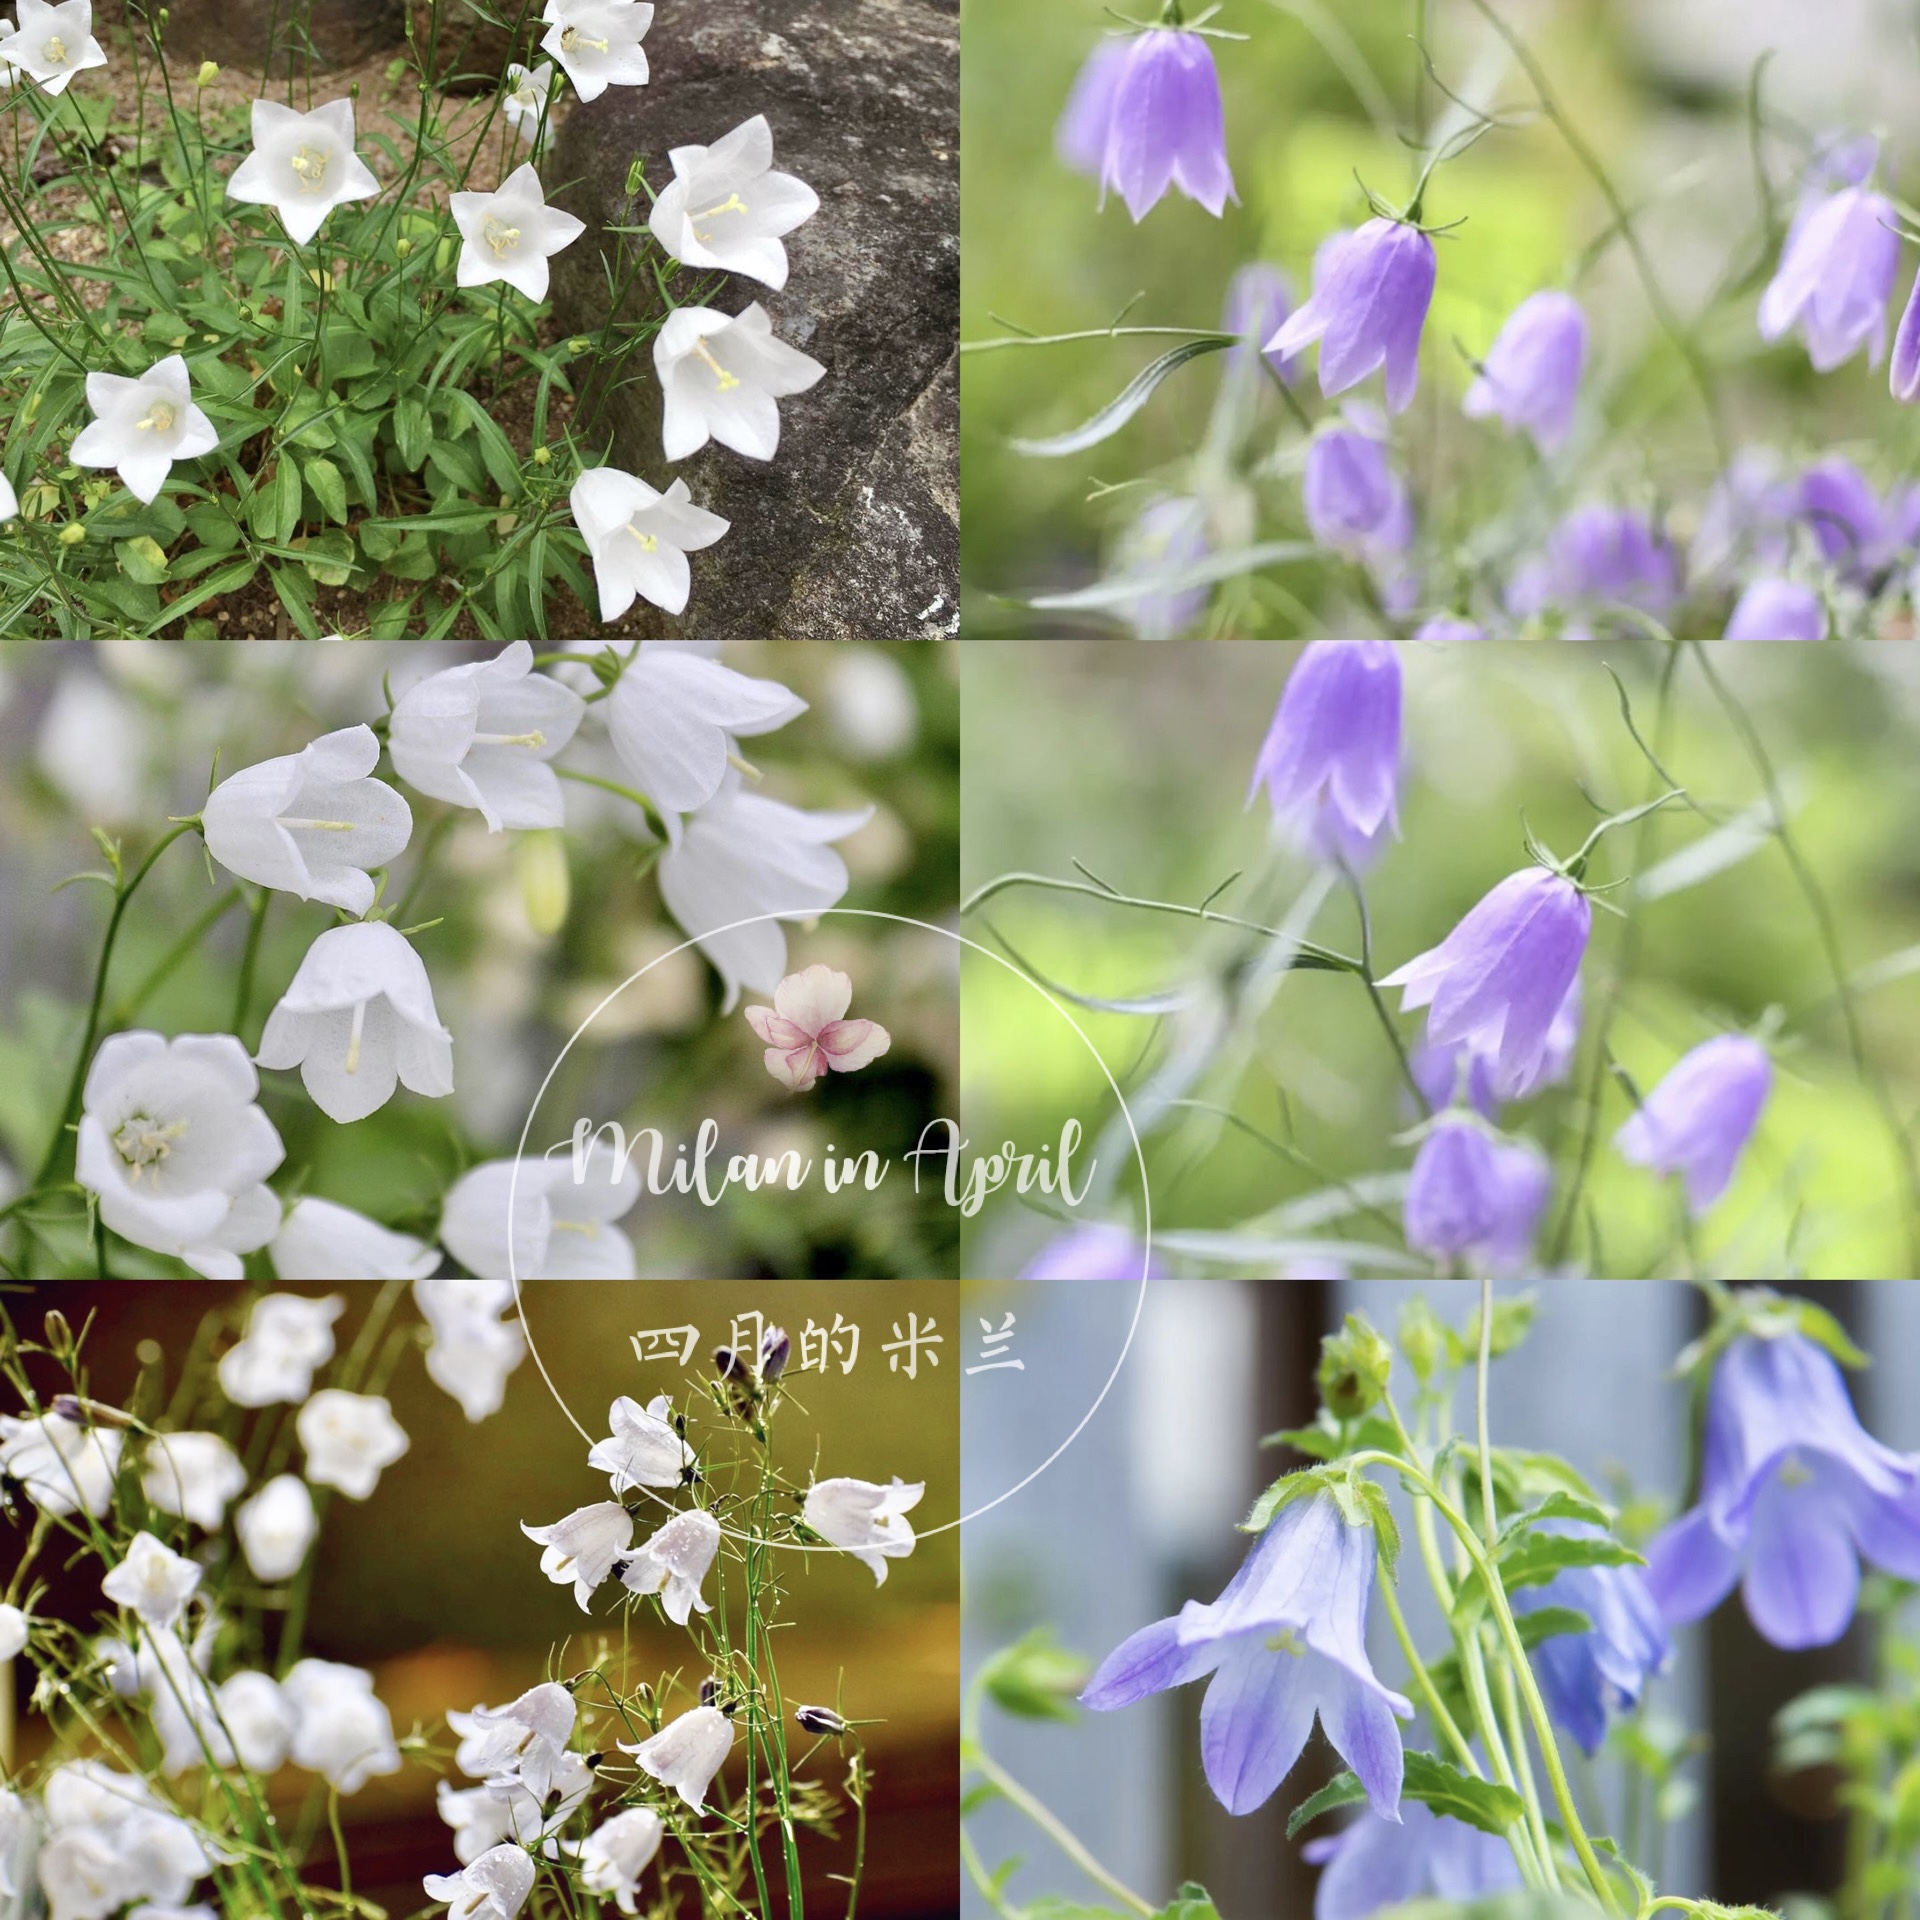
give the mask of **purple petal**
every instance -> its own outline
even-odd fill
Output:
[[[1184,1647],[1178,1638],[1178,1617],[1169,1617],[1137,1631],[1103,1661],[1080,1697],[1083,1705],[1095,1710],[1112,1710],[1132,1704],[1149,1695],[1180,1685],[1205,1674],[1218,1654],[1210,1645]]]
[[[1372,1810],[1383,1819],[1398,1822],[1404,1765],[1403,1745],[1393,1701],[1411,1718],[1412,1708],[1408,1702],[1331,1661],[1321,1661],[1317,1670],[1319,1716],[1329,1739],[1365,1787]]]
[[[1201,1749],[1205,1775],[1218,1800],[1234,1815],[1250,1813],[1271,1797],[1302,1752],[1315,1715],[1313,1695],[1304,1673],[1305,1660],[1287,1653],[1271,1651],[1256,1639],[1239,1642],[1220,1667],[1207,1689],[1201,1716]]]
[[[1740,1577],[1740,1555],[1722,1535],[1705,1505],[1695,1507],[1660,1532],[1648,1546],[1646,1583],[1656,1605],[1668,1625],[1685,1625],[1705,1616],[1723,1601]]]
[[[1859,1567],[1844,1511],[1811,1476],[1793,1482],[1784,1471],[1776,1471],[1753,1504],[1748,1534],[1743,1599],[1756,1629],[1772,1644],[1790,1651],[1830,1644],[1843,1634],[1852,1617],[1858,1593]]]

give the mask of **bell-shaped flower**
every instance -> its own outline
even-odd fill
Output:
[[[720,1528],[710,1514],[697,1508],[669,1518],[638,1550],[619,1575],[622,1585],[637,1595],[659,1594],[666,1617],[676,1625],[686,1625],[691,1611],[707,1612],[711,1609],[699,1591],[720,1545]]]
[[[680,1714],[649,1739],[634,1746],[618,1742],[619,1750],[633,1755],[639,1768],[677,1794],[695,1812],[704,1812],[705,1796],[733,1746],[734,1724],[717,1706],[701,1705]]]
[[[297,1414],[294,1426],[307,1456],[305,1478],[313,1485],[334,1487],[354,1500],[364,1500],[372,1494],[382,1471],[409,1451],[410,1439],[394,1418],[389,1402],[382,1396],[363,1395],[334,1387],[313,1393]]]
[[[146,1448],[142,1486],[149,1504],[159,1512],[182,1517],[210,1533],[221,1529],[229,1503],[246,1487],[247,1472],[231,1445],[217,1433],[188,1431],[156,1434]]]
[[[1436,1813],[1420,1802],[1404,1802],[1399,1821],[1385,1820],[1369,1808],[1337,1834],[1305,1843],[1301,1857],[1323,1869],[1314,1891],[1313,1920],[1367,1920],[1378,1911],[1433,1896],[1446,1903],[1474,1903],[1482,1896],[1518,1890],[1523,1884],[1512,1849],[1503,1837]]]
[[[1609,1713],[1625,1713],[1637,1705],[1646,1682],[1665,1670],[1673,1655],[1670,1637],[1641,1567],[1629,1564],[1567,1567],[1546,1583],[1517,1587],[1510,1596],[1514,1612],[1520,1616],[1544,1608],[1568,1608],[1583,1615],[1593,1624],[1587,1633],[1552,1635],[1532,1649],[1532,1661],[1552,1717],[1590,1757],[1604,1742]],[[1537,1531],[1571,1537],[1599,1538],[1604,1530],[1577,1519],[1539,1522]]]
[[[897,1476],[886,1486],[846,1477],[813,1482],[806,1495],[802,1513],[803,1523],[830,1545],[855,1557],[872,1571],[877,1586],[887,1579],[887,1559],[907,1557],[913,1551],[916,1536],[906,1514],[922,1500],[924,1483],[903,1483]]]
[[[566,823],[560,780],[548,764],[571,740],[586,709],[579,695],[559,682],[532,672],[533,652],[528,641],[516,641],[491,660],[450,668],[426,676],[401,695],[390,716],[388,744],[396,774],[418,791],[457,806],[479,809],[490,830],[559,828]]]
[[[848,869],[829,844],[864,826],[873,811],[807,812],[747,790],[734,778],[685,822],[681,840],[663,853],[657,869],[661,896],[676,921],[699,945],[727,984],[723,1011],[732,1012],[743,986],[771,995],[786,972],[786,941],[780,921],[809,919],[840,901],[849,885]]]
[[[427,1097],[443,1097],[453,1090],[451,1033],[439,1022],[425,965],[407,939],[388,923],[376,921],[332,927],[317,937],[265,1026],[257,1062],[274,1070],[300,1066],[303,1083],[316,1104],[337,1123],[356,1122],[385,1105],[399,1082]]]
[[[549,258],[579,238],[587,223],[566,211],[550,206],[531,162],[520,165],[492,192],[452,192],[449,205],[463,242],[456,269],[456,283],[464,288],[504,281],[536,304],[547,300],[550,279]]]
[[[303,1401],[310,1392],[313,1372],[332,1357],[335,1347],[333,1325],[345,1308],[344,1298],[274,1294],[261,1297],[252,1306],[244,1337],[220,1359],[218,1375],[222,1391],[235,1406],[254,1407]]]
[[[235,1530],[248,1566],[257,1578],[269,1582],[289,1579],[300,1570],[318,1532],[318,1521],[310,1491],[301,1477],[288,1472],[275,1477],[235,1511]]]
[[[1157,27],[1097,46],[1070,98],[1056,141],[1071,165],[1085,159],[1085,171],[1097,173],[1103,194],[1117,190],[1137,224],[1172,186],[1217,217],[1236,195],[1226,150],[1223,106],[1213,53],[1205,36],[1180,29]]]
[[[1256,260],[1236,270],[1223,307],[1222,330],[1236,336],[1242,342],[1227,355],[1229,365],[1250,364],[1295,309],[1296,303],[1292,281],[1277,267]],[[1281,380],[1291,385],[1297,363],[1287,356],[1267,355],[1268,364]]]
[[[280,1136],[257,1104],[258,1078],[239,1041],[230,1035],[181,1035],[169,1040],[149,1030],[114,1034],[99,1046],[87,1074],[78,1139],[76,1179],[96,1196],[104,1225],[137,1245],[177,1257],[208,1279],[241,1279],[241,1255],[265,1246],[279,1226],[280,1204],[264,1181],[285,1157]]]
[[[1319,378],[1323,393],[1330,397],[1355,386],[1377,368],[1384,368],[1387,407],[1397,413],[1409,406],[1417,389],[1419,345],[1436,278],[1433,241],[1416,227],[1376,217],[1345,237],[1327,269],[1324,284],[1317,282],[1309,299],[1266,344],[1268,354],[1292,355],[1320,341]]]
[[[1592,501],[1574,509],[1554,531],[1543,554],[1517,571],[1507,593],[1507,608],[1516,618],[1526,618],[1551,607],[1576,609],[1617,606],[1636,608],[1659,619],[1670,613],[1682,594],[1679,562],[1671,542],[1648,515]],[[1570,629],[1568,637],[1590,637],[1585,625]]]
[[[165,1809],[145,1779],[90,1759],[65,1763],[48,1774],[42,1788],[43,1837],[34,1866],[52,1920],[98,1920],[132,1902],[149,1901],[164,1907],[186,1903],[196,1882],[215,1871],[212,1857],[187,1820]]]
[[[569,505],[593,561],[602,622],[617,620],[641,597],[673,616],[684,611],[690,594],[691,572],[686,554],[712,546],[727,533],[730,522],[693,504],[685,482],[676,480],[663,494],[632,475],[608,466],[584,470],[569,492]]]
[[[1217,1601],[1194,1603],[1134,1634],[1101,1664],[1081,1699],[1099,1711],[1118,1708],[1160,1691],[1212,1674],[1201,1719],[1201,1756],[1208,1783],[1229,1813],[1248,1814],[1271,1797],[1300,1755],[1317,1714],[1328,1739],[1362,1783],[1375,1813],[1398,1820],[1404,1751],[1395,1717],[1412,1717],[1412,1705],[1376,1679],[1365,1651],[1365,1623],[1375,1573],[1376,1543],[1371,1525],[1349,1523],[1332,1493],[1320,1492],[1290,1501],[1267,1528]]]
[[[550,25],[539,46],[560,64],[583,101],[595,100],[611,85],[645,85],[650,71],[642,43],[656,11],[649,0],[546,0],[540,19]]]
[[[581,1885],[600,1900],[612,1899],[622,1914],[636,1915],[635,1897],[638,1880],[658,1852],[665,1832],[660,1817],[649,1808],[633,1807],[598,1825],[582,1845],[579,1856]]]
[[[1413,1049],[1410,1061],[1413,1074],[1430,1107],[1437,1111],[1458,1103],[1468,1105],[1488,1119],[1494,1118],[1501,1103],[1494,1082],[1497,1054],[1488,1054],[1463,1041],[1440,1047],[1424,1041]],[[1567,1080],[1577,1051],[1582,1013],[1582,988],[1577,973],[1550,1025],[1534,1090]]]
[[[500,1842],[511,1841],[525,1848],[539,1847],[567,1823],[592,1790],[597,1775],[582,1756],[556,1750],[541,1744],[534,1751],[525,1777],[517,1770],[492,1776],[482,1787],[461,1792],[442,1780],[435,1796],[440,1817],[454,1828],[454,1852],[463,1863],[471,1863]]]
[[[499,1317],[514,1305],[514,1286],[511,1280],[416,1278],[413,1289],[415,1302],[433,1332],[426,1362],[429,1377],[460,1404],[469,1422],[479,1422],[500,1410],[507,1380],[526,1354],[526,1337],[519,1320]]]
[[[296,754],[260,762],[227,778],[209,795],[202,817],[205,841],[214,858],[241,878],[362,915],[373,905],[377,892],[367,870],[389,864],[406,846],[413,826],[409,807],[397,790],[370,777],[379,757],[379,742],[363,724],[324,735]]]
[[[347,1207],[312,1196],[303,1196],[289,1210],[268,1250],[275,1274],[280,1280],[419,1279],[432,1274],[440,1263],[439,1251],[414,1237],[391,1230]]]
[[[173,1552],[151,1534],[143,1530],[135,1534],[123,1558],[104,1576],[100,1586],[108,1599],[131,1612],[149,1627],[169,1627],[175,1622],[200,1584],[203,1569],[195,1562]]]
[[[1463,400],[1463,411],[1471,418],[1498,417],[1510,432],[1526,431],[1544,454],[1557,450],[1570,434],[1588,347],[1588,327],[1582,308],[1569,293],[1544,290],[1525,299],[1503,325]]]
[[[1130,1229],[1110,1222],[1086,1222],[1052,1238],[1018,1276],[1024,1280],[1134,1280],[1167,1278],[1164,1269]]]
[[[696,1455],[675,1420],[672,1400],[661,1394],[644,1407],[625,1395],[612,1402],[609,1412],[610,1437],[596,1442],[588,1454],[588,1466],[608,1475],[615,1496],[634,1488],[674,1488],[685,1482],[696,1463]]]
[[[280,1683],[296,1720],[289,1756],[295,1765],[322,1775],[341,1794],[352,1795],[371,1778],[400,1771],[402,1760],[394,1740],[389,1710],[374,1694],[372,1676],[363,1670],[343,1664],[308,1658],[297,1662]]]
[[[344,97],[304,112],[270,99],[256,98],[252,105],[252,149],[227,181],[227,196],[243,202],[271,206],[279,214],[289,238],[302,245],[312,241],[331,210],[341,204],[374,197],[380,192],[379,181],[357,155],[353,101]]]
[[[448,1920],[515,1920],[531,1894],[536,1872],[532,1857],[519,1845],[501,1844],[486,1851],[453,1876],[426,1874],[421,1882],[429,1900],[449,1906]]]
[[[629,1159],[616,1170],[614,1151],[603,1141],[597,1141],[576,1174],[571,1157],[490,1161],[467,1171],[449,1191],[443,1202],[440,1237],[445,1247],[476,1277],[515,1279],[636,1279],[635,1253],[628,1236],[613,1224],[631,1210],[641,1192],[640,1174]]]
[[[628,1554],[634,1521],[626,1509],[614,1501],[581,1507],[549,1526],[536,1527],[521,1523],[522,1534],[543,1547],[540,1570],[553,1583],[572,1586],[581,1611],[588,1611],[591,1593],[610,1576],[615,1562]]]
[[[1673,1067],[1616,1135],[1616,1145],[1625,1160],[1661,1173],[1683,1175],[1689,1211],[1698,1219],[1724,1194],[1771,1091],[1772,1067],[1765,1047],[1748,1036],[1720,1035],[1693,1049]]]
[[[1840,1371],[1830,1356],[1796,1329],[1767,1336],[1749,1332],[1735,1339],[1716,1362],[1708,1393],[1702,1472],[1697,1503],[1648,1545],[1648,1585],[1663,1616],[1673,1626],[1701,1619],[1739,1583],[1753,1625],[1772,1645],[1792,1650],[1831,1644],[1845,1632],[1857,1603],[1861,1559],[1904,1581],[1920,1580],[1920,1462],[1881,1445],[1859,1426]]]
[[[176,353],[162,358],[136,379],[92,371],[86,379],[87,398],[94,417],[74,439],[69,456],[80,467],[115,469],[134,497],[149,505],[157,496],[174,462],[214,451],[220,436],[208,417],[192,400],[189,371],[183,357]]]
[[[1827,638],[1829,630],[1826,610],[1820,595],[1808,584],[1777,578],[1762,578],[1748,583],[1732,613],[1722,639],[1741,641],[1819,641]]]
[[[1392,642],[1313,642],[1299,655],[1254,766],[1248,801],[1265,785],[1277,828],[1322,860],[1358,867],[1368,863],[1386,837],[1399,835],[1397,807],[1401,746],[1402,677],[1398,650]]]
[[[1182,495],[1151,498],[1120,534],[1108,575],[1112,580],[1138,583],[1141,590],[1130,595],[1118,611],[1139,639],[1156,642],[1176,638],[1190,628],[1206,609],[1211,592],[1209,586],[1172,584],[1207,560],[1212,552],[1207,511],[1200,500]]]
[[[1509,1273],[1524,1264],[1551,1190],[1551,1170],[1543,1155],[1528,1142],[1496,1140],[1473,1119],[1443,1117],[1421,1144],[1410,1175],[1405,1200],[1405,1228],[1408,1245],[1441,1262],[1465,1261],[1490,1272]]]
[[[1890,202],[1862,185],[1852,185],[1835,192],[1793,224],[1774,277],[1762,295],[1758,313],[1760,337],[1773,342],[1798,327],[1816,371],[1827,372],[1841,365],[1864,345],[1871,365],[1877,366],[1886,346],[1887,310],[1899,264],[1900,240]]]
[[[669,815],[669,833],[678,832],[678,814],[695,811],[718,793],[734,755],[734,740],[772,732],[805,711],[808,704],[781,683],[749,677],[690,651],[660,642],[641,642],[605,701],[610,737],[623,767],[641,790]]]
[[[239,1763],[252,1772],[271,1776],[289,1757],[295,1726],[294,1712],[279,1684],[263,1672],[247,1670],[234,1673],[215,1690],[215,1726],[225,1729]]]
[[[778,449],[780,425],[777,400],[810,390],[825,375],[824,365],[776,338],[766,312],[756,301],[732,318],[705,307],[680,307],[669,314],[654,339],[654,363],[664,396],[663,447],[668,461],[683,460],[713,439],[745,457],[770,461]]]
[[[561,1683],[547,1682],[534,1686],[503,1707],[478,1706],[468,1713],[449,1711],[447,1724],[461,1739],[454,1759],[463,1772],[479,1779],[518,1774],[528,1755],[544,1749],[556,1753],[566,1750],[578,1714],[572,1694]]]
[[[57,1519],[81,1511],[97,1518],[106,1513],[111,1501],[125,1435],[118,1429],[85,1425],[58,1412],[28,1419],[0,1415],[0,1473],[20,1484],[27,1498],[42,1512]]]
[[[1591,926],[1591,906],[1572,881],[1547,869],[1531,868],[1500,881],[1464,918],[1440,946],[1422,953],[1378,983],[1403,988],[1402,1011],[1430,1008],[1426,1039],[1439,1047],[1465,1042],[1493,1060],[1495,1092],[1502,1098],[1521,1098],[1541,1082],[1549,1064],[1549,1036],[1580,968]]]
[[[764,1061],[769,1073],[794,1094],[809,1091],[824,1071],[852,1072],[888,1052],[891,1038],[885,1028],[870,1020],[845,1018],[852,996],[851,977],[818,963],[782,980],[774,991],[774,1005],[746,1007],[744,1016],[765,1047]]]
[[[18,0],[16,26],[7,33],[0,65],[0,78],[8,78],[7,69],[29,76],[48,96],[63,94],[77,73],[107,64],[107,56],[92,32],[92,0],[61,0],[55,5],[43,0]]]
[[[1338,552],[1369,560],[1400,553],[1410,544],[1412,533],[1411,505],[1406,486],[1394,469],[1385,434],[1363,420],[1317,431],[1309,442],[1303,479],[1303,505],[1309,529],[1317,543]]]
[[[31,1617],[21,1609],[9,1604],[0,1604],[0,1661],[10,1661],[19,1655],[28,1645]],[[3,1869],[9,1856],[5,1847],[0,1847],[0,1869]],[[6,1887],[0,1885],[0,1892],[9,1891]]]
[[[1911,403],[1920,397],[1920,274],[1916,274],[1915,282],[1896,332],[1893,355],[1890,367],[1890,387],[1893,399],[1903,403]]]
[[[501,111],[524,143],[537,144],[543,123],[549,111],[554,71],[553,62],[541,62],[530,69],[516,61],[508,63],[500,99]]]
[[[789,267],[782,237],[810,218],[820,205],[816,193],[795,176],[774,169],[771,128],[765,117],[756,114],[711,146],[688,145],[670,150],[674,178],[654,201],[649,226],[654,237],[671,257],[689,266],[740,273],[779,291],[786,283]]]
[[[1850,580],[1863,584],[1891,559],[1898,538],[1886,505],[1873,485],[1853,463],[1840,456],[1829,456],[1808,467],[1799,480],[1793,516],[1811,530],[1824,558]]]

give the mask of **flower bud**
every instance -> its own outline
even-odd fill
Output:
[[[720,1684],[716,1678],[709,1676],[701,1681],[699,1696],[700,1706],[714,1706],[719,1694]]]
[[[196,87],[203,89],[215,83],[220,71],[219,66],[213,60],[206,60],[201,64],[196,77]]]
[[[636,195],[640,190],[644,182],[644,160],[636,155],[628,170],[625,183],[625,192],[630,197]]]
[[[802,1705],[795,1710],[795,1720],[807,1732],[819,1735],[835,1736],[845,1732],[847,1723],[842,1716],[830,1708],[814,1705]]]
[[[1424,1383],[1432,1378],[1440,1364],[1445,1344],[1445,1331],[1432,1309],[1423,1298],[1415,1297],[1401,1309],[1398,1330],[1400,1347],[1417,1379]]]
[[[737,1352],[730,1347],[721,1346],[715,1349],[712,1357],[716,1376],[723,1381],[740,1381],[745,1379],[747,1370]]]
[[[566,922],[569,908],[570,878],[563,838],[557,831],[534,831],[521,834],[516,850],[516,862],[527,919],[534,932],[546,938],[557,934]]]
[[[63,527],[57,537],[59,544],[70,547],[78,544],[86,539],[85,527],[80,522],[74,521]]]
[[[1392,1350],[1388,1342],[1360,1314],[1348,1314],[1343,1331],[1324,1337],[1317,1377],[1323,1404],[1337,1419],[1346,1420],[1361,1417],[1381,1402],[1391,1373]]]
[[[413,251],[413,242],[409,238],[402,236],[397,240],[395,249],[397,257],[404,259],[409,257]]]
[[[791,1341],[784,1329],[774,1327],[766,1330],[762,1338],[759,1357],[759,1372],[764,1381],[777,1380],[785,1370],[791,1353]]]
[[[531,457],[534,465],[543,466],[550,464],[552,456],[550,452],[545,446],[534,448]]]

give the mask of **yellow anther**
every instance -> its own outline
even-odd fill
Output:
[[[344,821],[288,817],[281,817],[277,824],[290,830],[312,830],[350,832],[354,830],[354,823]]]
[[[570,26],[563,30],[560,43],[561,49],[566,52],[574,52],[584,47],[604,53],[610,51],[610,43],[605,39],[596,40],[583,35],[577,28]]]
[[[323,150],[304,144],[294,152],[290,163],[293,171],[309,191],[317,191],[324,181],[331,157]]]
[[[43,47],[44,54],[51,63],[64,66],[69,56],[63,40],[56,35],[46,40]]]
[[[497,257],[504,259],[519,243],[521,236],[520,228],[507,225],[491,213],[483,220],[482,235]]]
[[[689,221],[694,227],[695,237],[705,245],[713,239],[711,233],[700,231],[699,222],[730,213],[746,214],[750,209],[736,190],[723,202],[703,211],[689,215]]]
[[[655,536],[643,532],[629,521],[626,529],[639,543],[643,551],[652,553],[658,550],[659,542]]]
[[[476,733],[472,743],[474,747],[491,746],[519,746],[537,749],[546,744],[546,737],[542,731],[535,730],[516,735],[504,735],[489,733]]]
[[[165,401],[155,401],[145,416],[136,422],[136,430],[162,433],[171,429],[175,423],[176,412],[173,406]]]
[[[706,363],[716,376],[718,392],[724,393],[740,386],[740,380],[717,361],[704,341],[700,341],[692,348],[696,356]]]
[[[130,1168],[129,1183],[137,1185],[143,1170],[147,1173],[153,1186],[157,1189],[161,1166],[170,1155],[173,1142],[186,1132],[189,1123],[185,1118],[160,1126],[143,1113],[129,1118],[113,1135],[113,1146]]]

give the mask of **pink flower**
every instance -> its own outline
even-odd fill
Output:
[[[782,979],[774,992],[774,1007],[750,1006],[744,1010],[749,1024],[767,1047],[764,1058],[768,1071],[794,1093],[810,1091],[823,1070],[850,1072],[866,1065],[890,1049],[890,1035],[874,1021],[844,1018],[852,996],[850,977],[819,963]]]

